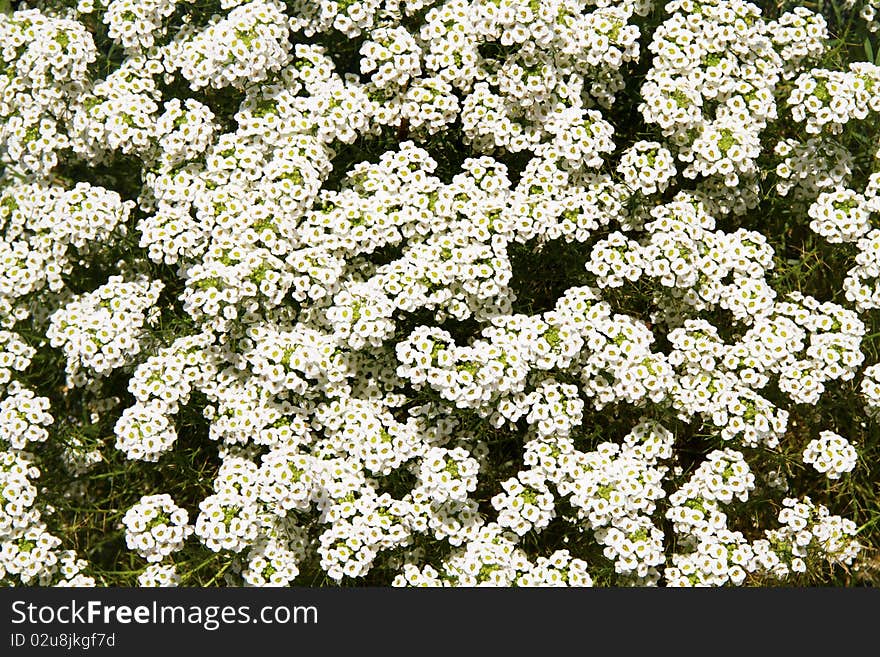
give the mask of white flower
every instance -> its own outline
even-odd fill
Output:
[[[805,464],[812,465],[818,472],[826,474],[829,479],[838,479],[844,474],[850,472],[854,469],[858,459],[858,453],[851,443],[844,438],[831,431],[822,431],[818,439],[810,440],[803,453],[803,460]]]

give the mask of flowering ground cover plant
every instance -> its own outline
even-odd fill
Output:
[[[0,579],[7,585],[73,586],[168,585],[684,586],[877,585],[880,580],[880,86],[878,1],[789,2],[606,0],[46,0],[5,4],[0,31]]]

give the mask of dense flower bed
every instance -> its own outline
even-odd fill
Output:
[[[0,20],[0,579],[11,585],[307,585],[332,584],[546,586],[855,584],[873,576],[880,522],[880,349],[880,67],[873,62],[878,2],[844,0],[826,8],[729,0],[249,0],[50,0],[15,4]]]

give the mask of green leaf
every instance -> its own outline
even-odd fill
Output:
[[[0,0],[0,12],[7,14],[12,14],[13,12],[11,2],[11,0]]]
[[[874,55],[872,46],[870,38],[866,37],[864,43],[864,48],[868,63],[874,61]]]

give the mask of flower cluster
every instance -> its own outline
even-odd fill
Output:
[[[233,492],[225,492],[212,495],[204,499],[199,506],[200,511],[195,524],[195,535],[212,551],[228,550],[239,552],[251,545],[258,535],[258,517],[256,504],[242,496]]]
[[[856,465],[858,456],[856,450],[848,440],[831,431],[822,431],[818,439],[810,441],[803,452],[803,459],[804,463],[811,465],[819,472],[825,474],[830,479],[838,479],[844,474],[852,471]]]
[[[180,585],[180,577],[173,564],[150,563],[138,577],[138,586],[143,587],[172,587]]]
[[[0,78],[0,147],[0,156],[4,165],[23,174],[49,175],[59,162],[59,152],[76,145],[70,120],[70,104],[76,101],[88,85],[88,67],[98,58],[92,35],[82,23],[67,17],[46,15],[37,9],[26,9],[12,14],[0,13],[0,40],[3,44],[0,61],[3,74]]]
[[[774,148],[774,154],[783,159],[776,167],[775,172],[778,178],[775,188],[781,196],[789,196],[795,201],[813,201],[821,191],[845,187],[851,177],[853,165],[852,156],[849,150],[832,141],[811,136],[804,140],[785,139],[778,142]]]
[[[866,119],[870,112],[877,112],[880,107],[880,94],[874,87],[880,79],[880,68],[868,62],[851,63],[848,71],[832,71],[821,69],[813,69],[800,75],[795,81],[795,87],[787,101],[791,108],[792,118],[796,121],[805,123],[805,131],[809,134],[819,134],[826,131],[832,134],[840,134],[844,126],[852,120],[860,121]]]
[[[5,396],[0,403],[0,439],[9,447],[20,450],[26,449],[28,443],[43,442],[47,440],[49,434],[45,427],[50,425],[54,422],[54,418],[48,411],[50,407],[50,401],[43,397],[37,397],[33,391],[24,387],[17,381],[14,381],[7,387]]]
[[[623,177],[624,183],[635,191],[648,195],[664,191],[677,172],[672,155],[668,149],[657,142],[638,141],[622,154],[618,167],[618,171]]]
[[[171,41],[164,56],[166,68],[179,71],[194,90],[208,86],[219,88],[231,85],[241,87],[250,82],[260,82],[290,61],[289,20],[283,10],[283,5],[273,0],[254,0],[235,7],[224,17],[217,16],[210,24],[197,31],[185,29]]]
[[[147,317],[145,312],[154,306],[165,284],[160,281],[143,278],[127,282],[119,275],[110,277],[106,283],[92,292],[75,298],[53,314],[46,335],[52,346],[63,348],[67,361],[68,380],[75,385],[83,385],[89,376],[81,370],[99,377],[131,361],[141,351],[139,337]]]
[[[149,49],[154,45],[156,36],[165,36],[164,21],[174,13],[177,4],[176,0],[148,0],[144,1],[124,0],[112,0],[108,3],[103,19],[108,27],[108,35],[113,39],[122,44],[127,50],[134,51]]]
[[[128,510],[122,518],[122,523],[125,527],[127,546],[152,563],[161,561],[181,548],[194,529],[188,523],[188,515],[186,511],[175,504],[172,498],[166,494],[143,496],[139,502]]]
[[[42,517],[37,498],[37,489],[33,482],[42,474],[34,464],[34,455],[26,451],[13,448],[0,452],[0,579],[15,578],[23,584],[66,586],[94,586],[95,580],[83,572],[88,565],[85,560],[78,559],[73,551],[61,549],[62,540],[48,531]]]
[[[555,501],[540,474],[522,470],[517,477],[501,483],[503,491],[491,499],[493,507],[498,511],[498,526],[509,529],[521,536],[534,529],[539,530],[547,526],[555,515]]]
[[[755,552],[763,570],[781,579],[792,573],[804,573],[821,561],[851,564],[857,555],[857,544],[852,540],[857,528],[853,521],[831,514],[825,506],[815,504],[809,497],[799,498],[784,498],[778,517],[781,528],[766,531],[766,538],[755,542]]]
[[[870,211],[867,206],[866,199],[860,194],[852,190],[843,188],[830,192],[822,192],[810,207],[808,213],[811,219],[810,228],[817,233],[832,243],[849,242],[855,242],[870,230]]]

